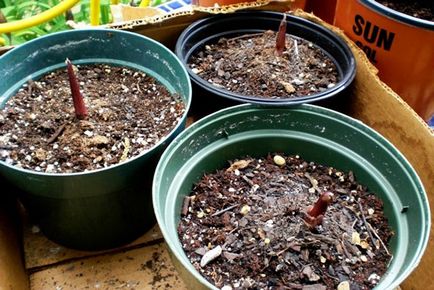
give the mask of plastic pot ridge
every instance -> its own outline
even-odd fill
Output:
[[[183,278],[195,289],[217,289],[196,271],[184,253],[177,234],[177,227],[180,217],[183,198],[190,193],[193,185],[206,173],[224,167],[228,161],[248,155],[259,157],[271,152],[282,152],[288,154],[298,154],[306,160],[313,161],[346,171],[353,171],[358,181],[377,194],[384,201],[384,211],[395,234],[391,241],[390,246],[393,258],[387,272],[375,289],[394,289],[406,278],[417,265],[428,243],[430,226],[430,212],[427,197],[422,184],[412,167],[394,146],[376,132],[360,122],[342,114],[317,106],[305,105],[295,108],[258,107],[251,105],[243,105],[222,110],[204,118],[182,132],[166,149],[157,167],[153,185],[153,203],[158,223],[171,252],[174,263]]]
[[[51,239],[69,247],[89,250],[109,248],[128,242],[141,235],[154,224],[151,200],[151,183],[154,170],[159,157],[165,147],[185,126],[186,113],[191,103],[191,85],[186,71],[175,55],[162,45],[144,36],[124,31],[97,29],[85,29],[57,33],[36,39],[14,49],[0,57],[0,74],[2,78],[0,85],[0,108],[4,106],[9,98],[29,79],[35,80],[49,72],[65,66],[64,62],[67,57],[77,64],[103,63],[118,66],[124,66],[140,70],[155,78],[171,91],[179,94],[186,107],[186,112],[173,130],[150,149],[122,163],[106,168],[80,173],[45,173],[22,169],[0,162],[0,172],[15,188],[29,212],[39,224],[43,232]]]

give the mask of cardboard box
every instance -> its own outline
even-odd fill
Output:
[[[0,206],[0,290],[7,289],[109,289],[187,289],[172,266],[160,232],[157,226],[136,241],[121,248],[100,252],[86,252],[67,249],[48,240],[39,232],[39,228],[33,225],[22,208],[16,206],[16,200],[4,190]],[[377,71],[369,62],[361,50],[345,37],[341,31],[326,24],[312,15],[297,10],[297,14],[333,29],[349,43],[356,57],[358,67],[355,82],[352,105],[347,113],[375,129],[396,146],[408,159],[419,175],[424,185],[431,203],[430,208],[434,211],[434,133],[412,109],[377,77]],[[170,16],[151,18],[112,25],[112,27],[131,30],[153,38],[172,48],[180,32],[193,21],[206,16],[210,13],[230,12],[236,9],[220,10],[211,8],[207,10],[184,12]],[[402,289],[434,289],[434,277],[431,270],[434,260],[434,233],[431,232],[428,248],[419,266],[403,284]],[[262,9],[284,11],[289,9],[288,2],[265,3]]]

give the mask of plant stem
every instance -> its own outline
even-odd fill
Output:
[[[85,119],[88,115],[86,107],[84,103],[83,97],[80,91],[79,84],[76,77],[73,66],[70,60],[66,59],[65,63],[67,64],[67,68],[70,86],[75,112],[76,117],[81,120]]]
[[[322,193],[317,201],[314,205],[308,212],[310,216],[315,218],[321,215],[324,215],[327,209],[328,205],[332,202],[333,198],[333,193],[327,191]]]
[[[277,33],[276,40],[276,46],[275,50],[277,55],[281,57],[285,49],[286,35],[286,29],[287,25],[286,18],[286,14],[284,14],[284,16],[281,22],[280,21],[279,29]]]
[[[305,216],[304,219],[308,226],[312,229],[321,224],[328,206],[333,200],[333,193],[329,192],[323,192],[320,196],[316,203],[308,208]]]

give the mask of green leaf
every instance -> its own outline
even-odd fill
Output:
[[[110,22],[110,10],[109,6],[105,5],[100,7],[102,8],[100,9],[101,13],[101,24],[106,24]]]
[[[28,7],[37,7],[42,8],[41,11],[38,11],[39,14],[42,11],[48,10],[48,9],[52,8],[52,6],[42,2],[38,1],[39,2],[31,1],[27,1],[29,2],[25,2],[18,5],[18,9],[21,10],[27,11]],[[32,12],[35,10],[34,8]]]
[[[10,21],[10,17],[11,17],[16,14],[15,8],[13,6],[9,6],[1,9],[3,13],[7,19],[9,21]]]

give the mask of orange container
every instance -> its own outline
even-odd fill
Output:
[[[310,12],[312,12],[323,20],[329,23],[333,23],[335,12],[337,1],[338,0],[307,0],[306,8],[305,11]]]
[[[309,0],[294,0],[292,4],[291,3],[291,8],[292,10],[299,9],[305,10],[306,8],[306,2]]]
[[[372,0],[338,0],[335,15],[334,24],[343,29],[348,36],[364,51],[371,61],[379,70],[379,76],[386,83],[406,101],[424,120],[428,121],[434,114],[434,22],[419,19],[390,9]]]

